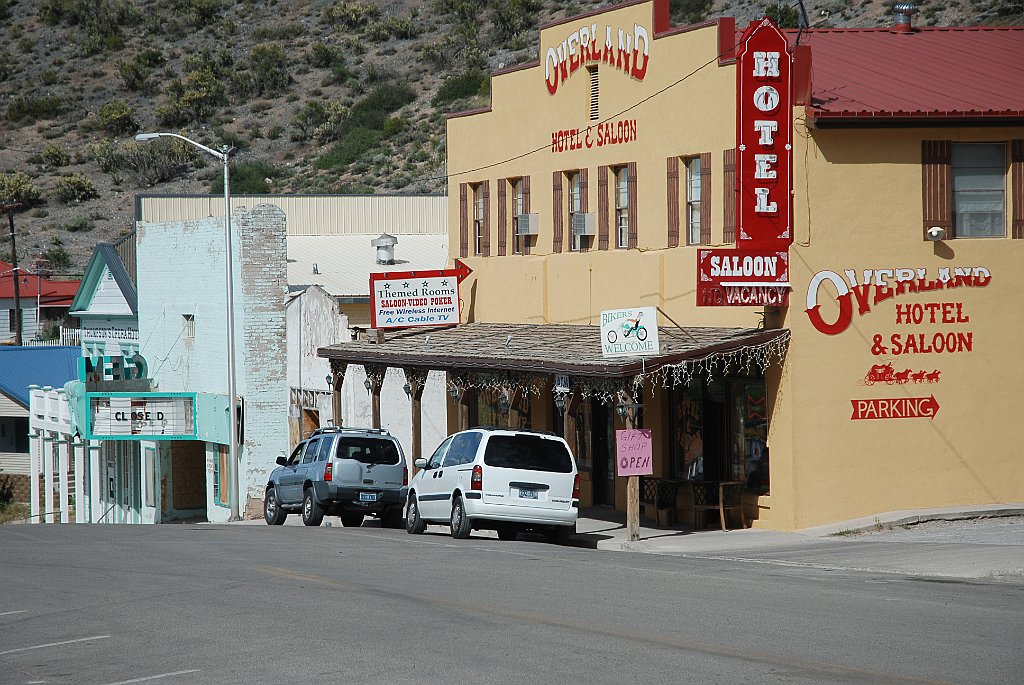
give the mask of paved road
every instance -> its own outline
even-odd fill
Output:
[[[459,542],[439,533],[416,537],[395,530],[219,525],[88,526],[0,526],[0,683],[286,683],[319,682],[415,683],[568,682],[603,683],[1010,683],[1024,680],[1020,635],[1024,634],[1024,584],[948,580],[736,561],[559,547],[525,539],[506,543],[482,536]]]

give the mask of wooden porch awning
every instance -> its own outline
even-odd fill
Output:
[[[717,354],[727,356],[771,345],[775,352],[784,351],[789,335],[789,329],[766,330],[743,328],[692,327],[683,328],[659,327],[661,353],[643,357],[603,358],[601,348],[601,330],[599,326],[549,324],[470,323],[450,327],[409,329],[383,332],[383,342],[360,340],[319,348],[318,355],[340,364],[369,364],[396,367],[415,367],[446,371],[489,370],[541,374],[562,374],[595,378],[618,379],[646,375],[664,367],[706,359]]]

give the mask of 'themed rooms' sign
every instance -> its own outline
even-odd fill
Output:
[[[743,37],[737,59],[737,174],[739,185],[737,216],[738,228],[737,247],[741,249],[786,250],[792,241],[792,58],[788,51],[787,40],[770,21],[766,18],[749,26]]]

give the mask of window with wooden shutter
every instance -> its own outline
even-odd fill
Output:
[[[464,258],[468,256],[469,233],[468,226],[468,183],[460,183],[459,187],[460,197],[459,209],[460,213],[460,256]]]
[[[952,237],[952,186],[951,141],[923,140],[922,145],[923,237],[927,239],[927,232],[930,227],[936,226],[945,229],[947,235]]]
[[[585,214],[589,212],[588,183],[588,169],[584,168],[579,170],[579,211]],[[578,249],[583,252],[588,251],[594,236],[580,236]]]
[[[711,174],[711,153],[702,153],[700,156],[701,167],[700,172],[700,180],[702,189],[701,194],[700,220],[701,224],[700,231],[700,245],[710,245],[712,241],[711,226],[712,195]]]
[[[563,232],[563,214],[562,171],[556,171],[552,173],[552,206],[553,234],[552,251],[559,254],[562,250]]]
[[[1011,235],[1013,239],[1024,239],[1024,140],[1017,139],[1011,141],[1011,177],[1010,181],[1012,214],[1011,225]]]
[[[522,180],[523,186],[523,213],[528,215],[531,211],[531,180],[530,176],[524,176]],[[522,248],[523,254],[531,255],[531,237],[525,234],[522,238]]]
[[[628,221],[628,234],[627,247],[630,249],[636,249],[638,242],[637,199],[637,166],[635,162],[630,162],[626,167],[628,175],[627,181],[628,203],[628,209],[627,213]]]
[[[506,256],[507,234],[508,218],[507,213],[506,188],[508,180],[500,177],[497,182],[497,256]]]
[[[723,150],[723,243],[736,243],[736,148]]]
[[[609,190],[608,185],[609,167],[601,165],[598,169],[598,250],[607,250],[609,246]]]
[[[490,256],[490,213],[489,190],[489,181],[484,181],[481,185],[483,210],[482,221],[482,256]]]
[[[702,171],[702,156],[684,157],[683,164],[685,175],[685,211],[686,245],[700,245],[702,241],[703,229],[703,207],[702,198],[704,191],[702,183],[704,178]]]
[[[677,247],[679,243],[679,204],[680,196],[679,173],[679,158],[675,156],[667,157],[667,190],[668,238],[668,247]]]

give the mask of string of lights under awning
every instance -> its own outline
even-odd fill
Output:
[[[770,364],[784,360],[790,337],[789,330],[709,327],[659,327],[660,351],[644,357],[606,358],[602,356],[600,330],[596,325],[472,323],[449,327],[410,329],[383,332],[377,340],[362,339],[320,348],[317,355],[329,359],[336,373],[349,364],[435,370],[448,372],[448,390],[454,394],[470,389],[497,391],[517,391],[537,395],[548,388],[561,395],[567,392],[553,387],[553,376],[564,375],[572,379],[571,392],[607,403],[626,395],[634,398],[647,380],[654,387],[666,388],[686,384],[698,377],[708,380],[734,372],[764,371]]]

